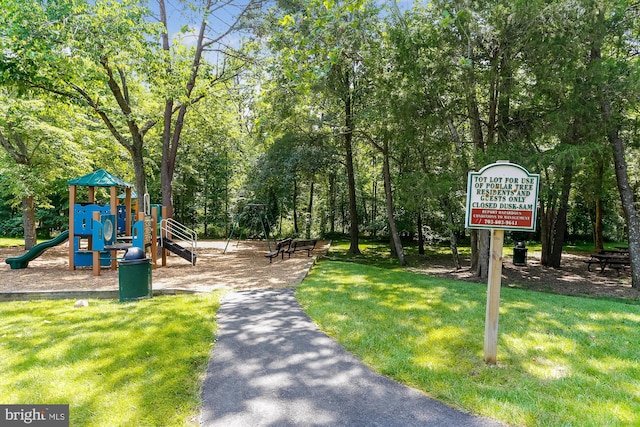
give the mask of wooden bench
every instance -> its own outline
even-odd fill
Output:
[[[628,255],[604,253],[600,253],[596,254],[592,254],[589,260],[582,261],[588,264],[588,271],[591,271],[590,268],[592,264],[597,264],[600,268],[600,273],[604,273],[606,266],[616,270],[619,276],[620,270],[624,270],[625,266],[630,266],[630,259]]]
[[[611,259],[607,261],[607,266],[611,268],[616,270],[618,276],[620,276],[620,270],[624,271],[624,270],[626,266],[630,266],[630,259]]]
[[[269,258],[271,263],[273,259],[274,258],[281,254],[282,254],[282,259],[284,259],[284,252],[289,249],[292,240],[291,238],[287,238],[276,242],[276,246],[274,250],[267,253],[266,255],[264,256]]]
[[[601,263],[602,264],[600,260],[595,258],[592,258],[588,260],[584,260],[582,261],[588,265],[588,271],[591,271],[590,268],[592,264],[596,264],[601,267]]]
[[[289,259],[292,254],[298,251],[307,251],[308,257],[314,249],[317,242],[317,240],[293,240],[288,248],[285,252],[289,255]]]

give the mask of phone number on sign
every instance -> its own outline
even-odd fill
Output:
[[[532,218],[533,216],[531,211],[498,210],[490,209],[472,209],[471,216],[471,225],[488,225],[514,227],[530,227],[532,224]]]

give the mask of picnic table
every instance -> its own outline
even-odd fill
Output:
[[[628,252],[620,251],[603,251],[599,253],[591,254],[591,259],[583,261],[588,264],[588,271],[591,271],[590,268],[592,264],[597,264],[600,268],[600,273],[603,273],[607,267],[615,269],[619,275],[621,270],[626,266],[630,266],[630,258]]]

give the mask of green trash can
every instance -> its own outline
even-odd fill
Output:
[[[146,258],[144,252],[138,248],[130,248],[125,254],[123,259],[119,261],[119,298],[120,302],[133,301],[152,297],[152,267],[151,260]]]
[[[525,246],[523,242],[518,242],[513,249],[513,264],[519,266],[527,266],[527,253],[528,249]]]

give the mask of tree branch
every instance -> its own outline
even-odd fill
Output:
[[[28,164],[28,158],[23,154],[19,152],[16,148],[4,135],[0,129],[0,144],[7,152],[16,162],[16,163],[25,165]]]
[[[131,145],[120,133],[112,122],[109,117],[104,111],[100,109],[98,101],[94,101],[85,90],[75,84],[71,84],[74,90],[76,90],[82,97],[86,101],[88,105],[92,107],[105,124],[110,132],[116,139],[120,144],[128,150],[131,150]]]
[[[365,137],[373,147],[382,153],[386,152],[385,151],[385,150],[382,146],[378,144],[372,136],[366,132],[362,130],[357,130],[354,132],[359,133]]]
[[[122,88],[123,88],[124,96],[125,101],[130,105],[130,99],[129,95],[128,86],[126,82],[126,78],[124,72],[124,70],[120,67],[118,67],[118,72],[120,77]]]

